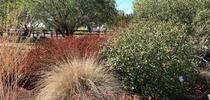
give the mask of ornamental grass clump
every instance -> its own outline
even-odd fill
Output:
[[[103,95],[109,92],[115,93],[114,92],[119,86],[116,80],[113,75],[108,72],[102,65],[95,63],[95,59],[91,58],[89,59],[82,60],[78,59],[74,59],[66,61],[61,62],[56,65],[52,66],[54,68],[50,71],[48,71],[44,72],[43,80],[39,81],[40,86],[38,89],[38,93],[36,99],[37,100],[85,100],[96,99],[100,99],[107,98]]]
[[[18,79],[19,77],[22,73],[22,68],[23,68],[22,64],[24,63],[23,60],[30,47],[27,43],[28,42],[17,43],[17,39],[15,38],[10,37],[6,38],[1,38],[0,47],[0,100],[17,100],[18,94],[20,89],[17,84]],[[26,98],[21,98],[24,99]]]
[[[188,88],[188,83],[193,80],[193,77],[196,73],[197,60],[194,56],[194,50],[192,47],[191,42],[188,41],[188,36],[186,33],[186,27],[183,25],[175,24],[171,22],[162,22],[146,21],[142,21],[137,24],[132,25],[127,31],[121,32],[114,36],[112,40],[107,43],[101,53],[106,62],[106,65],[111,69],[116,71],[121,76],[120,78],[125,88],[128,90],[139,93],[142,96],[151,96],[164,99],[173,99],[188,98],[187,92]],[[180,82],[179,77],[184,78],[184,82]]]

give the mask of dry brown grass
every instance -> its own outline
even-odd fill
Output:
[[[16,83],[20,74],[21,74],[22,68],[22,61],[25,56],[25,52],[26,54],[28,51],[29,46],[27,46],[27,43],[23,43],[19,44],[14,42],[18,39],[14,39],[10,40],[9,38],[1,38],[0,47],[0,100],[17,100],[18,94],[19,89]]]
[[[84,100],[101,99],[105,98],[104,95],[106,92],[111,91],[114,93],[113,91],[117,90],[119,85],[118,86],[117,82],[113,76],[106,71],[102,65],[95,63],[95,59],[91,58],[90,59],[82,60],[76,59],[69,61],[65,61],[61,62],[57,65],[53,66],[53,68],[51,71],[45,72],[45,78],[38,84],[41,84],[37,95],[36,100]]]

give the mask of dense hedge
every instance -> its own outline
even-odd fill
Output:
[[[196,72],[196,60],[193,55],[194,53],[192,46],[188,40],[187,35],[186,26],[176,24],[169,22],[160,22],[148,21],[144,21],[131,26],[128,30],[120,33],[115,36],[110,42],[106,44],[101,54],[106,59],[107,65],[112,69],[117,71],[121,75],[121,79],[125,88],[138,93],[142,96],[152,96],[160,98],[169,99],[178,99],[178,97],[184,98],[187,94],[187,86],[189,81],[193,80],[193,76]],[[183,83],[179,81],[179,76],[183,76],[187,79]]]

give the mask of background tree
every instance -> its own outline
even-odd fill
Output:
[[[35,16],[36,12],[34,12],[35,10],[35,6],[38,2],[38,0],[2,0],[0,6],[1,10],[0,11],[1,30],[2,31],[7,31],[8,29],[9,28],[18,29],[22,28],[26,26],[28,27],[30,25],[31,27],[33,23],[37,21],[36,19],[35,21]]]
[[[33,30],[33,28],[38,26],[39,25],[39,21],[37,17],[38,16],[37,13],[36,6],[39,6],[37,5],[39,1],[40,0],[18,0],[17,3],[17,7],[18,11],[19,11],[17,16],[18,22],[17,28],[18,27],[19,28],[23,28],[26,33],[25,34],[26,36],[30,36],[30,34]],[[28,30],[28,32],[25,31]]]
[[[81,26],[87,25],[87,26],[91,24],[91,23],[100,24],[106,23],[113,20],[114,16],[116,15],[115,2],[114,0],[44,0],[40,1],[37,9],[39,12],[39,18],[47,25],[55,29],[64,36],[68,36],[74,33],[74,29],[75,29]]]
[[[133,14],[125,14],[125,12],[120,10],[119,9],[117,16],[116,16],[114,21],[111,25],[116,28],[127,28],[132,21],[133,17]]]
[[[9,21],[10,22],[12,18],[8,16],[10,15],[10,13],[14,8],[14,4],[13,6],[14,2],[15,1],[9,0],[3,0],[1,1],[0,2],[1,3],[0,6],[1,10],[0,11],[0,16],[1,26],[1,30],[2,32],[7,30],[8,27],[12,25],[9,25]],[[15,24],[15,23],[16,22],[12,23]]]

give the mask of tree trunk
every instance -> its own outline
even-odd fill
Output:
[[[29,34],[29,29],[26,24],[25,26],[24,24],[24,34],[23,32],[22,36],[27,37]]]
[[[68,36],[72,36],[74,32],[74,27],[69,27],[66,25],[62,25],[64,26],[60,27],[57,29],[55,30],[58,31],[63,37]]]
[[[65,28],[66,36],[70,36],[69,30],[67,25],[65,25],[64,30]]]
[[[74,33],[74,28],[70,30],[69,34],[72,36]]]
[[[74,32],[74,27],[67,28],[69,27],[67,26],[65,27],[66,31],[66,36],[72,36]]]
[[[65,36],[65,35],[64,31],[60,28],[58,28],[57,30],[56,28],[56,33],[61,34],[64,38]]]
[[[87,25],[88,31],[90,34],[92,31],[91,26],[89,25]]]

